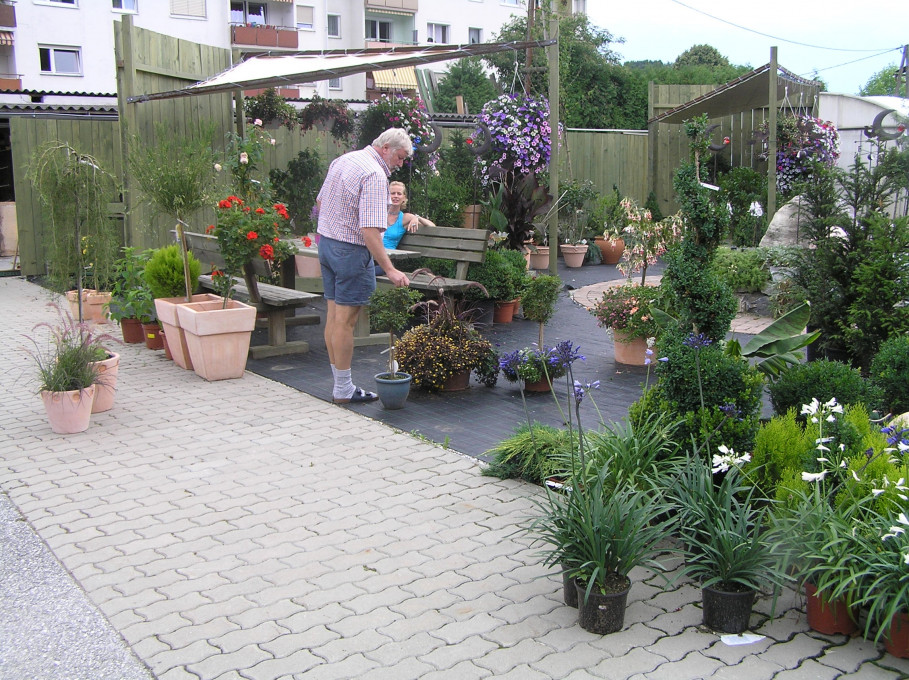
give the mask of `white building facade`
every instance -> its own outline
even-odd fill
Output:
[[[42,0],[0,0],[0,89],[76,93],[116,93],[113,23],[129,13],[135,26],[203,44],[238,49],[241,53],[360,48],[368,46],[444,43],[453,44],[488,42],[512,16],[526,14],[526,0]],[[314,92],[330,98],[365,99],[368,85],[372,91],[394,88],[395,84],[364,74],[305,85],[284,95],[308,97]]]

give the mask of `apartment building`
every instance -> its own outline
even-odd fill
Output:
[[[439,43],[476,43],[488,41],[512,15],[525,13],[527,0],[35,0],[0,0],[0,90],[78,93],[116,93],[113,23],[129,13],[138,27],[205,44],[236,49],[241,53],[354,48]],[[284,94],[306,98],[316,93],[326,97],[360,100],[384,91],[415,88],[413,69],[396,73],[363,74],[322,82],[305,84]]]

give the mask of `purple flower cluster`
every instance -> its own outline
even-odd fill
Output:
[[[478,159],[478,171],[484,186],[490,182],[492,167],[512,169],[518,174],[541,173],[547,169],[551,151],[548,101],[544,98],[538,99],[511,94],[505,94],[485,104],[477,119],[486,125],[490,135],[491,149],[484,157]]]
[[[554,347],[532,348],[526,348],[503,354],[500,358],[500,368],[505,378],[511,382],[522,380],[529,382],[535,382],[547,377],[551,380],[564,376],[571,365],[576,361],[585,359],[571,341],[567,340],[559,343]]]
[[[697,334],[691,333],[682,343],[693,349],[699,350],[712,344],[712,340],[702,332]]]

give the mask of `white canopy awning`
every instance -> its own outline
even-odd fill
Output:
[[[253,89],[295,85],[299,83],[321,81],[371,71],[376,71],[507,51],[550,46],[555,40],[473,44],[469,45],[442,45],[340,50],[309,51],[290,54],[254,56],[211,78],[179,90],[128,97],[127,102],[132,103],[197,95],[229,92],[240,89]]]

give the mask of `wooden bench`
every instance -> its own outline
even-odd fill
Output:
[[[322,321],[318,314],[294,315],[294,309],[307,305],[321,298],[319,294],[295,290],[292,286],[294,281],[294,262],[291,258],[282,263],[281,283],[290,283],[291,287],[274,285],[258,282],[258,299],[253,300],[247,285],[243,279],[235,278],[233,292],[235,298],[252,305],[260,312],[265,314],[264,326],[268,328],[268,341],[266,345],[251,346],[249,352],[251,358],[255,359],[307,352],[310,346],[304,341],[287,341],[286,329],[288,325],[317,324]],[[210,235],[186,232],[187,247],[206,268],[219,269],[225,266],[216,238]],[[210,290],[216,290],[210,273],[198,278],[201,287]],[[263,261],[252,268],[255,274],[266,274]]]
[[[406,232],[398,247],[403,250],[418,252],[421,256],[451,260],[456,263],[455,278],[432,277],[422,274],[411,278],[410,288],[437,293],[440,288],[450,292],[465,291],[473,283],[466,278],[470,263],[480,263],[484,261],[488,242],[488,234],[487,230],[436,226],[438,227],[422,227],[415,233]],[[381,276],[376,279],[384,283],[390,283],[387,277]]]

